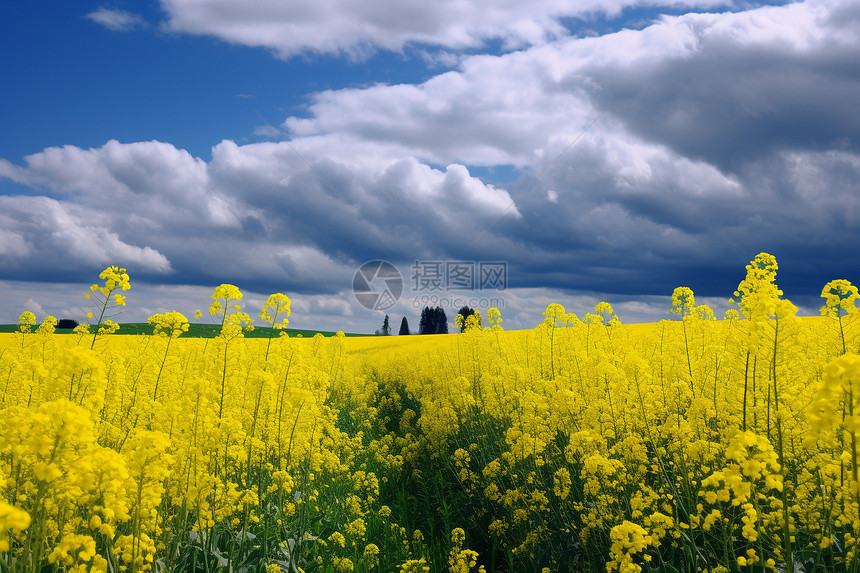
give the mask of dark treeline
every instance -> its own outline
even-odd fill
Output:
[[[433,308],[425,307],[422,311],[419,326],[419,334],[448,334],[447,316],[443,308],[437,306]]]

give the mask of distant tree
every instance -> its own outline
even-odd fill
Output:
[[[382,328],[382,335],[384,336],[388,336],[391,334],[390,329],[389,317],[386,313],[384,320]]]
[[[72,319],[68,319],[64,318],[65,319],[60,319],[57,323],[56,328],[61,329],[73,329],[79,325],[78,321]]]
[[[418,335],[431,334],[431,330],[432,326],[430,323],[430,308],[426,306],[422,309],[419,324],[419,328]]]
[[[437,306],[433,308],[425,307],[422,311],[419,327],[419,334],[447,334],[448,330],[447,317],[443,308]]]
[[[481,324],[481,316],[478,312],[477,315],[475,310],[467,306],[463,306],[458,312],[457,316],[455,318],[455,325],[459,326],[461,333],[465,331],[468,324],[468,320],[467,319],[471,316],[476,316],[478,326],[482,325]]]
[[[440,307],[436,307],[434,310],[435,312],[435,316],[436,334],[448,334],[448,328],[447,317],[444,309]]]
[[[408,323],[407,318],[404,316],[402,319],[399,332],[399,335],[409,335],[411,334]]]

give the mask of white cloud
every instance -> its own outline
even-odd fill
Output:
[[[537,2],[506,0],[490,3],[474,1],[444,0],[429,2],[418,0],[385,0],[373,2],[355,2],[348,0],[323,0],[314,2],[255,0],[238,4],[230,0],[162,0],[162,5],[168,14],[167,28],[186,33],[211,35],[232,43],[270,48],[285,58],[303,52],[344,52],[359,55],[374,47],[398,51],[408,44],[423,44],[457,50],[478,47],[491,40],[499,40],[509,48],[542,43],[568,34],[561,22],[562,18],[588,18],[598,15],[618,16],[625,7],[666,5],[708,8],[727,4],[719,0],[683,0],[670,2],[630,0],[580,0],[576,2],[561,0],[541,0]]]
[[[0,177],[5,177],[17,183],[27,183],[28,175],[25,169],[15,165],[5,159],[0,158]]]
[[[67,269],[76,265],[113,265],[132,266],[153,273],[167,273],[172,270],[169,260],[161,253],[149,246],[137,246],[123,241],[115,230],[92,222],[100,218],[98,214],[80,210],[75,204],[64,204],[57,200],[46,197],[0,196],[0,208],[10,216],[5,220],[10,228],[4,230],[0,238],[0,243],[7,246],[3,253],[5,258],[0,260],[0,266],[9,269],[21,266],[37,269]],[[77,213],[86,213],[82,219]]]
[[[70,145],[49,148],[25,158],[28,168],[25,179],[19,174],[19,180],[34,185],[45,185],[69,195],[76,204],[125,221],[125,225],[155,225],[146,230],[151,231],[167,227],[191,229],[200,224],[227,228],[239,226],[239,214],[229,199],[212,186],[206,162],[170,144],[154,141],[124,144],[112,139],[99,148],[85,149]]]
[[[408,258],[415,256],[415,245],[429,245],[468,236],[475,223],[497,217],[514,218],[521,216],[506,190],[482,183],[458,163],[438,170],[411,158],[398,159],[383,155],[354,154],[345,163],[328,157],[338,149],[330,147],[325,154],[312,150],[299,157],[288,142],[241,145],[226,140],[214,147],[209,164],[171,145],[157,141],[122,144],[112,140],[100,148],[84,149],[73,146],[51,148],[25,158],[27,168],[15,170],[16,177],[35,186],[53,190],[57,197],[5,196],[0,199],[10,223],[0,243],[8,253],[5,267],[12,268],[14,260],[39,259],[28,271],[41,276],[53,268],[84,270],[98,264],[120,264],[150,274],[177,272],[210,283],[225,277],[252,276],[257,281],[331,291],[369,250],[383,248]],[[395,236],[389,230],[392,223],[398,229]]]
[[[371,146],[385,153],[413,156],[434,164],[460,163],[487,166],[506,164],[522,167],[534,165],[554,142],[559,150],[571,142],[596,118],[600,119],[590,132],[597,132],[617,117],[626,123],[624,131],[674,147],[678,155],[700,159],[698,150],[711,142],[728,152],[732,130],[755,130],[762,124],[780,128],[815,104],[803,91],[816,82],[823,66],[806,63],[829,57],[832,41],[857,50],[857,41],[841,38],[825,7],[800,3],[782,7],[766,7],[739,13],[695,14],[667,18],[642,30],[627,30],[592,38],[566,38],[502,56],[463,56],[458,69],[444,73],[418,84],[378,85],[361,89],[330,90],[315,94],[307,117],[288,117],[283,126],[297,139],[320,148],[333,145],[351,151]],[[817,105],[847,115],[846,101],[853,91],[845,79],[844,95],[834,91],[834,105]],[[743,136],[738,149],[757,145],[756,138]],[[779,100],[796,93],[795,101],[778,102],[761,94],[771,92]],[[775,53],[785,64],[768,71]],[[796,71],[798,79],[784,86]],[[770,86],[767,73],[775,75]],[[843,128],[850,135],[852,124]]]
[[[97,23],[111,30],[118,31],[126,31],[145,24],[144,20],[139,16],[125,10],[101,7],[97,10],[86,15],[87,17]]]
[[[265,125],[260,125],[255,127],[252,133],[253,135],[262,137],[271,138],[275,138],[280,136],[281,134],[280,130],[272,125],[267,124]]]
[[[23,258],[30,254],[33,246],[26,240],[22,234],[11,231],[7,228],[0,228],[0,256],[12,258]],[[4,217],[1,219],[6,227],[11,225],[11,221]]]
[[[38,316],[42,316],[46,314],[41,304],[36,301],[32,298],[28,298],[24,303],[23,308],[32,312]]]

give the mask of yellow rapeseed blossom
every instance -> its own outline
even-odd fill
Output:
[[[268,324],[275,329],[283,329],[287,327],[291,311],[290,307],[291,303],[290,299],[282,293],[276,293],[269,296],[267,300],[264,304],[259,316],[261,320]],[[278,322],[278,315],[283,315],[282,321]]]
[[[58,319],[51,315],[47,315],[37,329],[37,334],[50,335],[54,333],[56,329],[58,323]]]
[[[101,337],[113,329],[127,276],[118,266],[89,292],[96,320],[68,335],[55,333],[53,316],[35,330],[35,316],[23,315],[17,334],[0,335],[0,558],[5,563],[68,571],[125,571],[184,570],[196,556],[198,568],[238,568],[251,561],[269,570],[323,571],[480,572],[482,558],[516,572],[606,569],[631,572],[660,567],[723,572],[740,567],[794,570],[813,554],[818,568],[831,573],[856,562],[860,527],[857,431],[860,426],[860,334],[856,290],[846,280],[830,281],[822,292],[825,318],[799,318],[776,284],[776,259],[762,252],[749,265],[737,291],[738,308],[719,321],[682,286],[673,293],[673,305],[685,320],[623,326],[606,302],[582,318],[553,303],[531,330],[501,331],[498,309],[486,311],[487,328],[470,327],[463,336],[368,338],[337,336],[245,338],[253,320],[237,306],[243,295],[234,285],[220,285],[211,299],[220,332],[214,340],[186,337],[188,321],[178,312],[150,316],[156,336]],[[289,299],[273,294],[261,314],[264,324],[285,325]],[[466,542],[478,538],[497,553],[479,556]],[[437,536],[442,522],[452,527],[450,544]],[[259,555],[263,534],[271,552]]]
[[[676,287],[672,294],[672,305],[671,312],[685,316],[690,315],[696,307],[694,293],[689,287]]]
[[[857,304],[860,297],[858,293],[858,288],[849,281],[844,279],[838,279],[828,282],[822,289],[821,296],[826,302],[821,308],[821,312],[822,316],[827,316],[836,317],[857,312],[858,308]]]
[[[562,500],[565,500],[569,495],[572,482],[569,471],[565,466],[557,470],[554,475],[554,494]]]
[[[400,565],[400,573],[429,573],[430,569],[425,558],[411,559]]]
[[[153,333],[156,335],[163,335],[171,338],[175,338],[188,331],[189,327],[189,323],[186,317],[182,313],[174,311],[163,313],[156,313],[147,318],[147,323],[153,326]]]
[[[368,568],[368,569],[372,569],[376,567],[379,563],[379,559],[380,549],[376,544],[370,543],[365,546],[363,553],[363,560]]]
[[[634,523],[625,520],[623,523],[612,528],[610,534],[612,545],[610,549],[612,560],[606,563],[607,572],[618,571],[622,573],[638,573],[643,569],[639,565],[634,563],[634,557],[647,547],[649,538],[645,529]]]
[[[243,293],[234,285],[224,283],[215,288],[211,296],[212,302],[209,308],[209,314],[214,317],[220,317],[222,323],[227,313],[233,308],[239,310],[240,306],[236,303],[243,299]]]
[[[15,536],[19,535],[30,526],[31,518],[27,512],[19,508],[17,508],[3,501],[0,501],[0,552],[7,552],[10,548],[10,535]]]
[[[345,537],[339,532],[335,531],[329,536],[328,541],[329,543],[336,544],[343,548],[346,543]]]
[[[18,319],[19,331],[23,333],[30,333],[32,326],[36,324],[36,318],[33,312],[27,311],[23,311],[20,315]]]

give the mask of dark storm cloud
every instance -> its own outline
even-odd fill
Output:
[[[600,162],[584,149],[568,158],[571,164],[566,170],[555,169],[548,181],[509,189],[523,212],[523,220],[505,223],[504,232],[520,237],[522,262],[511,270],[523,286],[546,286],[620,293],[667,294],[676,286],[687,285],[707,296],[729,297],[744,274],[744,265],[760,251],[772,252],[783,263],[779,281],[788,295],[817,295],[825,282],[838,277],[859,281],[860,253],[848,246],[860,243],[860,158],[845,152],[813,152],[777,154],[746,166],[737,178],[722,182],[729,188],[703,196],[694,196],[678,182],[679,176],[656,178],[637,186],[635,192],[610,176],[611,170],[600,169]],[[555,202],[548,201],[546,189],[557,189]],[[528,259],[526,253],[541,253]]]
[[[843,8],[844,20],[832,15],[820,24],[821,37],[802,39],[804,44],[788,45],[789,39],[763,43],[757,38],[745,38],[739,43],[731,28],[713,30],[703,26],[696,17],[682,17],[671,23],[672,27],[689,26],[696,47],[681,55],[649,62],[634,67],[620,66],[597,67],[583,70],[588,78],[587,88],[597,106],[623,121],[631,131],[644,139],[669,146],[681,155],[706,161],[728,171],[736,171],[743,163],[754,162],[782,150],[814,150],[837,149],[856,152],[860,143],[860,116],[856,112],[856,102],[860,100],[860,37],[855,32],[857,25],[856,15]],[[746,21],[736,24],[747,34]]]

